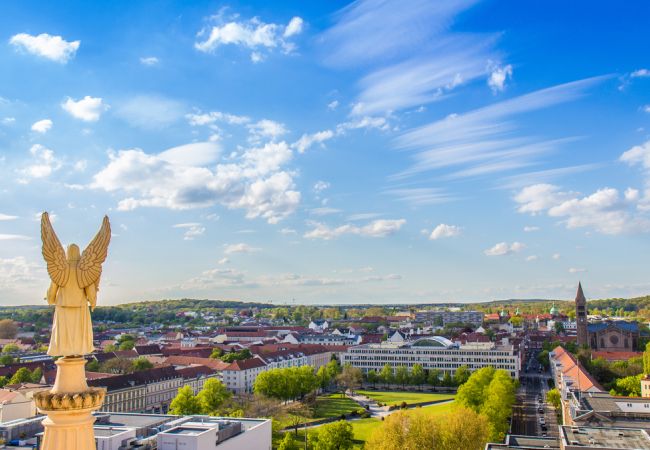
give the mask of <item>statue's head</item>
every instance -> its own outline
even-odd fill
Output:
[[[68,262],[74,261],[78,261],[80,258],[80,254],[79,247],[75,244],[69,244],[67,248],[66,256]]]

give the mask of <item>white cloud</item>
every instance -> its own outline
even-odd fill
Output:
[[[4,234],[0,233],[0,241],[9,240],[30,240],[33,238],[24,235],[10,234]]]
[[[28,182],[28,179],[46,178],[61,167],[61,163],[55,156],[54,152],[41,144],[34,144],[29,151],[33,159],[32,164],[19,171],[20,174],[25,178],[20,181],[24,182]]]
[[[198,167],[208,165],[217,161],[221,151],[220,146],[212,142],[198,142],[171,148],[159,154],[159,158],[171,164],[177,165]]]
[[[447,238],[460,236],[462,232],[462,228],[455,225],[439,224],[434,228],[429,236],[429,240],[435,240],[443,238]]]
[[[74,170],[78,171],[79,172],[84,172],[86,169],[88,164],[87,160],[78,160],[74,165]]]
[[[258,122],[247,125],[248,129],[251,134],[251,142],[258,142],[263,139],[268,139],[275,140],[288,132],[284,124],[268,119],[263,119]]]
[[[187,155],[176,148],[158,155],[148,154],[139,149],[122,150],[115,154],[110,154],[110,163],[94,176],[92,187],[111,192],[122,192],[129,196],[119,201],[118,210],[129,210],[141,207],[162,207],[176,210],[204,207],[220,204],[231,209],[245,209],[247,219],[261,217],[271,223],[276,223],[294,212],[300,201],[300,192],[294,190],[293,176],[281,168],[291,160],[292,153],[285,141],[249,149],[231,162],[217,164],[214,170],[198,165],[206,162],[215,154],[206,143],[183,147],[186,151],[191,150],[195,153]]]
[[[310,134],[303,134],[300,139],[292,144],[292,148],[297,149],[299,153],[303,153],[315,144],[319,144],[324,148],[324,142],[334,137],[334,132],[330,130],[325,130]]]
[[[140,63],[146,66],[153,66],[159,64],[159,58],[152,56],[148,56],[150,57],[141,57],[140,59]]]
[[[18,219],[18,216],[4,214],[0,213],[0,221],[7,221],[14,220]]]
[[[2,119],[1,123],[4,125],[11,125],[15,123],[16,119],[13,117],[6,117]]]
[[[66,41],[60,36],[53,36],[45,33],[35,36],[24,33],[20,33],[11,37],[9,42],[15,47],[41,57],[64,64],[74,57],[80,45],[80,40],[70,42]]]
[[[646,113],[650,113],[650,104],[647,104],[641,107],[642,111]]]
[[[506,81],[512,78],[513,68],[512,70],[512,65],[508,64],[508,65],[502,67],[497,65],[492,65],[489,67],[490,73],[487,83],[491,90],[495,93],[504,91],[505,87]]]
[[[527,257],[526,258],[526,262],[532,262],[537,260],[540,258],[536,255],[531,255]]]
[[[587,227],[604,234],[619,234],[629,232],[650,232],[650,221],[645,217],[637,213],[636,208],[644,209],[636,189],[627,189],[622,196],[616,188],[605,188],[599,189],[592,194],[584,196],[574,192],[561,192],[558,186],[545,184],[530,186],[525,188],[515,196],[515,201],[521,205],[518,209],[519,212],[535,214],[545,212],[551,217],[559,217],[568,229],[573,229]]]
[[[568,269],[568,272],[573,274],[574,273],[581,273],[586,272],[586,269],[582,268],[576,268],[572,267]]]
[[[367,220],[376,218],[382,216],[382,214],[378,213],[359,213],[357,214],[353,214],[347,217],[347,221],[352,221]]]
[[[224,245],[224,254],[228,255],[237,254],[244,254],[256,252],[261,250],[260,248],[256,248],[249,245],[245,243],[238,243],[236,244],[230,244]]]
[[[454,200],[446,191],[440,188],[397,188],[386,190],[385,193],[394,196],[399,200],[407,203],[413,206],[423,206],[444,203]]]
[[[33,131],[43,134],[50,130],[53,124],[51,120],[49,119],[43,119],[32,124],[31,129]]]
[[[502,256],[517,253],[524,249],[525,245],[519,242],[513,242],[511,245],[506,242],[501,242],[496,244],[492,247],[484,251],[484,254],[488,256]]]
[[[199,110],[195,110],[195,112],[185,116],[191,126],[198,126],[209,125],[218,122],[223,122],[232,125],[243,125],[249,123],[251,119],[246,116],[242,116],[216,111],[204,113]]]
[[[303,19],[295,15],[290,21],[284,31],[283,37],[287,38],[301,33],[303,28]]]
[[[218,262],[219,265],[224,265],[229,263],[230,262],[229,258],[225,257],[222,257]]]
[[[345,134],[345,132],[349,130],[362,129],[378,129],[383,131],[387,131],[390,127],[385,117],[374,117],[367,116],[338,124],[336,128],[337,135]]]
[[[193,240],[197,237],[203,235],[206,229],[201,223],[181,223],[173,225],[173,228],[178,228],[185,229],[183,240]]]
[[[523,229],[524,232],[532,232],[539,231],[540,229],[539,227],[535,226],[525,226]]]
[[[83,121],[90,122],[99,120],[101,113],[107,109],[107,106],[103,104],[102,98],[97,98],[89,96],[85,96],[83,99],[76,101],[69,97],[65,102],[61,104],[62,108],[74,117]]]
[[[313,208],[309,210],[310,215],[320,216],[324,216],[338,213],[343,212],[339,209],[328,207],[321,207],[317,208]]]
[[[118,104],[115,111],[116,115],[134,126],[146,129],[158,129],[163,128],[175,122],[184,116],[186,109],[181,102],[157,95],[139,95],[129,98]]]
[[[279,24],[265,23],[258,18],[254,18],[247,21],[232,21],[203,29],[198,34],[199,39],[203,36],[204,40],[195,42],[194,47],[201,52],[212,53],[221,46],[230,45],[244,47],[251,51],[251,61],[260,63],[265,57],[265,53],[280,48],[284,54],[291,53],[295,48],[295,44],[289,39],[301,33],[304,21],[298,16],[292,18],[286,27]]]
[[[331,228],[324,224],[320,223],[314,223],[314,228],[304,235],[305,238],[314,239],[320,239],[329,240],[346,234],[377,238],[380,237],[385,237],[399,231],[406,222],[406,219],[389,220],[381,219],[370,222],[366,225],[361,227],[349,224],[343,225],[335,228]]]
[[[282,228],[280,231],[281,234],[287,235],[291,234],[295,234],[297,233],[295,229],[287,228]]]
[[[336,110],[339,105],[339,101],[337,100],[335,100],[327,104],[328,109],[332,110]]]
[[[644,68],[633,71],[630,75],[631,78],[643,78],[650,77],[650,70]]]
[[[314,184],[313,190],[318,194],[322,192],[330,187],[330,183],[320,180]]]
[[[40,270],[38,264],[28,262],[24,257],[16,257],[14,258],[0,258],[0,289],[5,290],[13,290],[22,286],[31,286],[36,282],[41,282],[37,274]]]
[[[561,257],[562,256],[558,253],[554,253],[552,256],[552,259],[557,260],[559,260]]]
[[[598,77],[555,86],[503,101],[478,109],[461,114],[452,114],[441,120],[408,131],[396,139],[396,148],[414,150],[414,166],[398,174],[395,178],[401,178],[423,172],[454,166],[462,167],[456,172],[447,176],[453,178],[483,175],[512,170],[534,164],[536,157],[554,150],[567,140],[541,140],[537,137],[529,136],[516,136],[516,126],[513,119],[524,113],[539,110],[574,100],[584,95],[587,89],[603,81],[607,77]]]

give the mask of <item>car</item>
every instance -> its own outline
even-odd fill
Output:
[[[541,429],[543,432],[547,431],[547,426],[545,425],[541,425]]]
[[[544,426],[545,424],[545,419],[546,418],[543,417],[539,418],[539,421],[540,425]]]
[[[539,407],[541,408],[538,408],[538,413],[540,414],[544,414],[544,412],[545,412],[543,408]]]
[[[547,434],[546,433],[542,433],[542,437],[547,437]]]

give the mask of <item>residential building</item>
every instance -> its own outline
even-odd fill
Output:
[[[436,323],[443,326],[452,323],[469,323],[478,326],[482,325],[484,316],[483,312],[475,311],[452,311],[430,310],[424,310],[415,312],[415,321],[435,324]]]
[[[3,423],[18,419],[23,419],[31,417],[37,414],[37,412],[33,396],[37,392],[50,389],[52,386],[32,383],[21,383],[23,384],[8,385],[0,390],[0,422]]]
[[[221,379],[227,388],[237,394],[252,392],[255,380],[259,374],[267,369],[266,363],[259,357],[250,358],[248,359],[233,362],[221,370]]]
[[[407,366],[410,370],[415,364],[419,364],[426,370],[436,369],[453,374],[459,366],[466,366],[472,371],[488,366],[505,370],[514,378],[518,378],[521,366],[519,353],[512,344],[498,345],[492,342],[460,345],[440,336],[433,336],[419,339],[405,343],[397,343],[385,342],[378,344],[368,344],[350,347],[347,352],[343,353],[341,363],[345,364],[349,363],[365,372],[371,370],[380,371],[388,362],[394,369],[398,366]]]

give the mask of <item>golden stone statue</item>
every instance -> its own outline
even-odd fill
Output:
[[[94,352],[92,326],[89,308],[95,309],[98,289],[102,269],[101,265],[105,261],[111,236],[110,224],[107,216],[104,217],[100,230],[80,256],[77,244],[70,244],[65,252],[51,225],[48,214],[44,212],[41,220],[42,252],[51,281],[46,297],[48,304],[55,305],[54,319],[48,354],[52,356],[71,356],[88,354]]]
[[[89,388],[86,381],[84,356],[94,351],[90,310],[95,308],[102,264],[106,258],[111,235],[108,217],[104,217],[100,230],[80,256],[78,245],[70,244],[65,252],[51,225],[48,214],[44,211],[41,221],[42,251],[51,281],[46,298],[49,304],[56,305],[48,355],[62,357],[55,362],[57,369],[55,384],[51,390],[38,392],[34,397],[38,410],[48,416],[42,422],[45,430],[41,449],[47,450],[91,450],[96,448],[93,430],[94,417],[92,413],[102,406],[106,391],[102,388]]]

